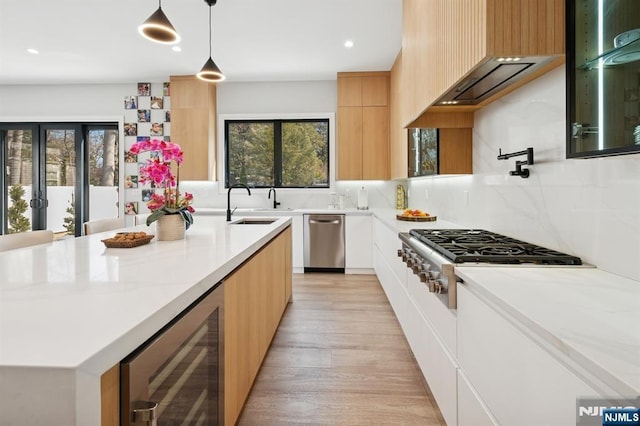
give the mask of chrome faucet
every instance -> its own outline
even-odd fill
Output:
[[[230,194],[232,189],[235,188],[245,188],[248,192],[249,195],[251,195],[251,192],[248,186],[244,184],[241,183],[238,183],[231,185],[228,190],[227,199],[226,222],[227,220],[227,222],[231,221],[231,216],[233,212],[231,211],[230,206]],[[235,211],[235,207],[233,211]]]
[[[278,205],[282,204],[281,203],[276,201],[276,189],[273,187],[269,189],[268,195],[268,199],[272,198],[271,197],[271,196],[272,191],[274,196],[273,199],[273,208],[276,209]]]

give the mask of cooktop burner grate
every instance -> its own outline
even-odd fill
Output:
[[[438,230],[428,229],[415,229],[410,231],[410,234],[442,255],[455,263],[474,262],[489,263],[512,264],[529,263],[555,265],[582,265],[581,259],[577,257],[518,240],[510,237],[483,230],[469,229],[444,229]]]

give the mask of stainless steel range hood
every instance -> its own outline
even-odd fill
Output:
[[[432,105],[434,106],[477,105],[510,86],[524,79],[557,59],[553,56],[532,56],[530,57],[509,57],[489,58],[480,64]]]

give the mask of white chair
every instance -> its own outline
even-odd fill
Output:
[[[83,224],[84,235],[87,235],[123,228],[125,227],[124,219],[118,217],[116,218],[110,218],[88,221]]]
[[[12,234],[0,235],[0,252],[13,249],[48,243],[53,241],[53,232],[50,230],[39,230],[35,231],[31,231]]]
[[[134,223],[133,221],[134,226],[144,224],[146,224],[146,221],[147,217],[151,214],[138,214],[134,216]]]

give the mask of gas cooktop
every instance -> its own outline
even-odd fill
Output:
[[[470,229],[412,229],[409,234],[430,247],[437,252],[455,263],[474,262],[508,264],[530,263],[552,265],[582,265],[580,258],[495,233],[486,230]]]

